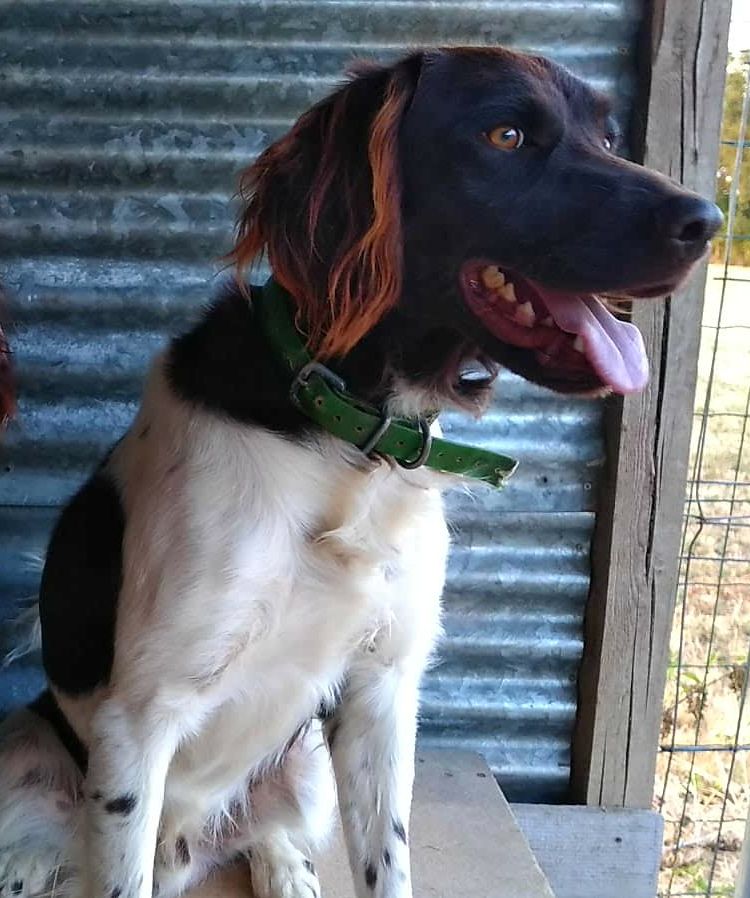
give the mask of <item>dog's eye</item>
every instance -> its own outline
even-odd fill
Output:
[[[613,139],[607,136],[603,138],[602,144],[604,148],[607,152],[611,152],[613,148]]]
[[[510,126],[502,125],[487,133],[487,137],[494,146],[505,151],[511,151],[519,149],[524,143],[525,138],[524,134],[520,129]]]

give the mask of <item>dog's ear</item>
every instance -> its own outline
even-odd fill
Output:
[[[401,187],[398,142],[399,127],[418,80],[421,57],[417,54],[391,67],[359,67],[352,81],[305,113],[286,136],[269,147],[241,178],[242,210],[235,247],[229,257],[240,273],[264,252],[278,282],[292,294],[298,305],[298,324],[307,334],[310,350],[319,358],[344,355],[398,302],[402,283]]]
[[[15,397],[15,384],[11,359],[10,347],[0,325],[0,430],[7,424],[14,413],[16,408]]]

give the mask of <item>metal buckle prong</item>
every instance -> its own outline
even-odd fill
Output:
[[[365,455],[370,456],[373,450],[383,435],[388,429],[392,421],[392,416],[388,414],[384,414],[381,418],[380,422],[366,442],[360,449]]]
[[[310,378],[313,374],[317,374],[330,386],[339,392],[346,393],[346,385],[342,378],[341,378],[328,368],[320,363],[315,361],[311,361],[302,367],[295,376],[291,384],[289,391],[289,398],[295,405],[299,407],[298,393],[301,388],[308,385]]]
[[[422,435],[423,442],[421,450],[417,458],[412,461],[404,461],[398,460],[399,465],[406,469],[412,470],[420,467],[426,462],[431,450],[432,444],[432,434],[430,428],[430,424],[424,417],[420,416],[418,420],[419,427]]]

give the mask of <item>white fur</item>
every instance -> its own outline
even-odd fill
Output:
[[[357,898],[411,898],[408,850],[398,831],[408,827],[419,681],[437,637],[448,540],[439,489],[450,480],[424,470],[408,472],[386,461],[370,463],[355,449],[325,435],[304,443],[224,419],[180,402],[168,388],[160,359],[153,369],[138,418],[108,463],[122,491],[126,517],[122,590],[118,605],[114,664],[110,684],[82,700],[57,692],[58,701],[90,753],[83,822],[61,835],[39,820],[42,837],[33,842],[52,841],[55,857],[81,874],[67,881],[77,898],[151,898],[155,868],[161,898],[177,894],[240,849],[248,854],[258,898],[311,898],[316,886],[304,857],[327,833],[332,797],[328,755],[317,725],[306,731],[285,755],[281,750],[322,704],[338,705],[327,732],[335,735],[332,755]],[[29,801],[1,758],[3,795],[22,818]],[[21,836],[0,802],[0,859]],[[131,814],[106,812],[106,802],[131,794],[138,800]],[[181,836],[190,847],[190,863],[180,866],[175,847]]]

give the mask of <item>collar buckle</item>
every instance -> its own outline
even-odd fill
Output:
[[[373,451],[377,444],[389,428],[392,422],[392,415],[383,412],[379,423],[365,442],[360,448],[363,453],[372,459]]]
[[[417,421],[422,437],[422,446],[419,454],[415,460],[405,460],[397,459],[399,465],[405,469],[412,470],[423,466],[429,457],[432,447],[432,435],[429,422],[424,416],[420,416]]]
[[[321,363],[314,361],[310,361],[301,368],[295,376],[290,386],[289,393],[290,401],[298,408],[300,408],[299,392],[302,388],[307,387],[312,376],[317,375],[323,379],[330,387],[341,393],[346,393],[346,385],[343,379]]]
[[[288,293],[271,278],[262,289],[253,295],[253,303],[266,339],[279,355],[279,367],[285,369],[287,382],[292,381],[288,391],[288,401],[304,415],[324,430],[358,448],[367,456],[379,454],[392,459],[407,470],[425,466],[441,472],[469,477],[500,488],[518,465],[513,459],[492,451],[455,443],[432,435],[430,429],[434,415],[419,416],[416,421],[390,417],[385,410],[376,408],[350,394],[343,379],[320,362],[313,361],[301,335],[295,326],[293,303]]]

